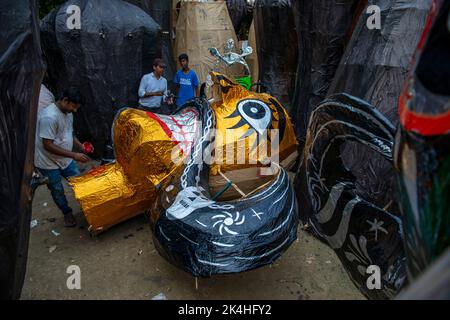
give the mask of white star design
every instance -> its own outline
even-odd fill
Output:
[[[388,231],[384,228],[382,226],[384,223],[384,221],[379,221],[376,219],[372,222],[368,220],[365,221],[371,225],[370,231],[368,232],[373,231],[375,232],[375,241],[377,241],[378,231],[385,232],[383,233],[388,234]]]

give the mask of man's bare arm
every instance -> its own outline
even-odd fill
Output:
[[[73,138],[74,144],[75,149],[79,151],[80,152],[84,152],[84,148],[82,143],[78,140],[78,139],[74,134]]]
[[[195,88],[195,96],[198,97],[200,96],[199,88],[197,85]]]
[[[163,96],[164,94],[165,93],[161,91],[159,92],[145,92],[144,97],[144,98],[156,96]]]
[[[45,150],[53,154],[68,158],[70,158],[80,162],[87,162],[89,161],[89,157],[82,153],[78,153],[67,150],[62,148],[58,146],[53,143],[53,140],[47,139],[43,139],[43,145]]]

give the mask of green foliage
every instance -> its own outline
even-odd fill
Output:
[[[39,19],[41,19],[45,17],[48,13],[58,6],[64,3],[67,0],[38,0],[39,12]]]

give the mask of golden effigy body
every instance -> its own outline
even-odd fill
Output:
[[[120,111],[114,122],[113,135],[116,162],[93,169],[82,176],[71,178],[70,183],[85,215],[91,232],[97,233],[147,210],[154,204],[160,185],[167,177],[180,174],[178,169],[183,168],[183,161],[174,161],[173,159],[182,160],[188,155],[199,132],[198,112],[192,107],[188,107],[173,115],[161,115],[129,108]],[[267,157],[278,156],[280,162],[296,152],[297,144],[292,124],[287,113],[271,95],[251,92],[220,74],[212,73],[214,102],[210,105],[216,117],[215,148],[215,161],[211,166],[211,174],[216,175],[219,171],[226,172],[251,167],[263,167]],[[280,139],[275,148],[270,147],[275,139]],[[264,135],[264,129],[269,130],[269,134]],[[233,157],[230,153],[226,150],[232,150]],[[236,163],[240,157],[243,161]]]

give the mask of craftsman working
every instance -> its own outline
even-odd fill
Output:
[[[44,176],[48,177],[48,187],[55,203],[62,212],[64,216],[64,222],[66,227],[72,227],[76,226],[76,221],[71,208],[69,206],[65,195],[61,177],[67,178],[79,175],[80,173],[75,161],[84,163],[89,161],[89,157],[82,153],[85,149],[78,139],[74,136],[73,129],[73,112],[77,111],[83,103],[83,99],[77,88],[71,87],[63,92],[61,99],[51,104],[40,112],[37,125],[36,132],[35,166],[40,172]],[[73,146],[81,152],[73,152]]]
[[[138,93],[140,99],[139,102],[140,106],[142,109],[156,113],[161,113],[161,105],[164,96],[167,96],[167,80],[163,76],[164,70],[166,66],[162,59],[158,58],[154,60],[153,67],[153,72],[149,74],[144,75],[141,80]]]

